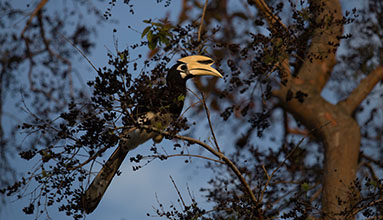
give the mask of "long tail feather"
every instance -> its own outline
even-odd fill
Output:
[[[118,147],[110,157],[99,172],[90,185],[84,194],[81,200],[82,206],[85,212],[88,214],[94,211],[100,202],[103,196],[126,156],[129,151],[130,150],[135,148],[139,145],[145,142],[154,136],[154,133],[149,133],[135,129],[127,132],[125,140],[121,141]]]
[[[121,164],[129,151],[123,151],[120,145],[114,152],[94,179],[88,188],[83,196],[81,201],[83,205],[84,211],[88,214],[94,211],[94,210],[98,205],[106,190],[110,184],[114,176],[117,172]]]

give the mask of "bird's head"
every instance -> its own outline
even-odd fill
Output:
[[[167,77],[167,81],[169,82],[174,81],[186,81],[186,80],[196,76],[207,75],[209,75],[217,77],[222,78],[222,76],[217,70],[210,66],[215,62],[210,58],[205,56],[199,55],[193,55],[191,56],[184,57],[180,59],[179,59],[175,65],[171,68]]]

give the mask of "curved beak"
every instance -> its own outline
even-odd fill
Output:
[[[205,56],[199,55],[191,55],[193,56],[188,56],[180,59],[177,61],[187,64],[187,68],[190,74],[194,76],[205,75],[209,75],[221,78],[223,78],[223,76],[214,68],[210,66],[215,62],[210,58]]]

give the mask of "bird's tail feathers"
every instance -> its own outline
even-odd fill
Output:
[[[129,151],[135,148],[146,141],[155,136],[155,132],[147,132],[143,130],[137,129],[131,129],[127,130],[118,147],[109,158],[87,189],[81,199],[81,205],[87,214],[93,212],[98,205],[111,182]]]

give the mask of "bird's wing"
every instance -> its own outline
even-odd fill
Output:
[[[98,205],[111,182],[129,151],[130,150],[135,148],[139,145],[145,142],[156,135],[154,132],[149,133],[148,131],[133,128],[128,130],[124,132],[125,134],[116,150],[112,154],[89,186],[82,198],[82,206],[85,212],[88,214],[94,211],[94,210]]]

